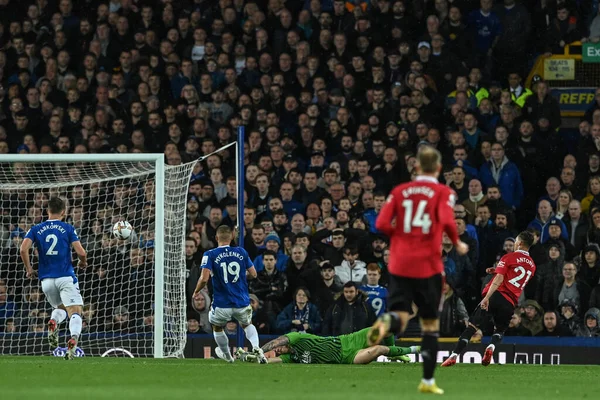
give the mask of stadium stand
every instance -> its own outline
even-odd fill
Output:
[[[0,0],[0,153],[109,153],[164,152],[168,165],[191,162],[235,140],[237,127],[246,126],[246,208],[242,217],[235,213],[235,165],[228,153],[217,153],[196,165],[188,200],[186,256],[190,285],[193,290],[203,252],[215,246],[215,227],[245,219],[245,246],[260,271],[258,280],[251,285],[255,323],[260,333],[273,334],[292,330],[340,334],[370,325],[382,305],[367,285],[367,266],[379,265],[381,286],[387,286],[388,238],[376,231],[374,222],[391,188],[414,177],[415,153],[420,146],[433,146],[443,153],[444,173],[439,177],[459,194],[455,214],[462,239],[472,245],[468,256],[458,256],[449,243],[443,243],[448,283],[442,317],[442,335],[459,334],[490,276],[485,271],[513,246],[515,232],[530,226],[540,239],[531,252],[539,270],[523,297],[512,331],[520,335],[550,331],[542,329],[544,309],[557,310],[568,335],[600,336],[585,322],[599,317],[600,297],[600,19],[598,0],[500,1],[304,0]],[[14,193],[2,192],[1,199],[0,332],[27,332],[43,329],[38,320],[49,313],[35,282],[26,280],[23,271],[5,269],[35,217],[6,213]],[[210,332],[207,316],[211,295],[194,302],[188,297],[188,332]],[[94,275],[108,271],[114,287],[126,280],[115,265],[95,265],[96,271],[79,271],[85,299],[92,299]],[[89,204],[83,206],[84,237],[109,232],[111,223]],[[86,330],[101,331],[120,304],[95,305],[97,313],[87,313]],[[144,332],[151,322],[142,307],[125,329]],[[137,263],[153,268],[149,248],[132,249]],[[277,256],[275,268],[262,258],[266,249]],[[353,296],[342,291],[342,285],[355,281]],[[36,199],[24,198],[23,210],[29,209]],[[128,251],[122,264],[131,263]]]

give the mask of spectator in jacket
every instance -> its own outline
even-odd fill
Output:
[[[591,293],[590,298],[589,306],[592,307],[600,308],[600,283],[594,287]]]
[[[581,319],[577,315],[577,308],[575,303],[569,300],[565,300],[559,305],[560,319],[560,324],[571,333],[571,336],[574,336],[581,323]]]
[[[579,278],[586,282],[590,288],[593,288],[600,284],[600,247],[595,243],[589,243],[584,249],[582,253],[580,270],[579,274]]]
[[[527,285],[526,290],[531,286],[531,290],[535,293],[534,298],[547,309],[552,308],[553,287],[552,283],[556,279],[561,276],[564,264],[564,257],[565,251],[563,246],[559,243],[551,242],[546,247],[549,261],[542,264],[536,264],[537,268],[536,273]]]
[[[577,200],[572,200],[569,205],[568,212],[562,220],[566,227],[569,241],[574,247],[576,252],[578,253],[582,251],[586,242],[587,232],[589,229],[589,224],[586,218],[582,217],[582,212],[581,203]]]
[[[491,148],[492,154],[490,161],[483,164],[480,170],[480,178],[482,183],[488,187],[494,184],[498,185],[502,194],[502,197],[506,204],[513,208],[519,208],[523,195],[523,186],[520,173],[516,165],[505,156],[504,146],[499,143],[494,143]]]
[[[327,260],[332,264],[336,266],[341,264],[344,260],[342,251],[346,243],[346,236],[343,229],[335,229],[331,230],[327,229],[321,229],[314,234],[311,243],[311,245],[316,252],[321,255],[323,260]],[[330,244],[322,241],[328,241],[330,238]]]
[[[368,303],[366,295],[358,290],[357,284],[353,282],[347,282],[343,288],[343,293],[327,311],[323,324],[323,335],[334,336],[351,333],[365,328],[373,324],[376,318],[372,308]]]
[[[556,278],[552,281],[546,282],[553,287],[551,294],[553,296],[549,299],[548,306],[554,310],[560,303],[566,299],[573,301],[579,309],[585,309],[589,303],[590,293],[590,287],[582,280],[577,280],[578,268],[573,262],[566,262],[563,267],[562,277]]]
[[[320,270],[321,279],[317,285],[314,294],[314,303],[319,307],[320,315],[326,315],[327,310],[333,305],[335,298],[342,290],[343,286],[340,280],[335,274],[335,269],[332,264],[326,261],[322,261],[319,266]]]
[[[474,273],[474,269],[468,255],[459,255],[457,252],[448,236],[444,233],[442,241],[442,255],[444,259],[446,259],[453,261],[449,263],[445,263],[446,269],[445,267],[446,278],[455,290],[455,291],[461,298],[465,299],[468,292],[473,282]]]
[[[310,302],[310,294],[306,287],[299,287],[294,292],[294,300],[287,306],[283,310],[277,317],[276,327],[278,332],[282,333],[295,332],[313,333],[318,334],[321,330],[321,318],[317,306]]]
[[[504,336],[532,336],[531,331],[522,325],[522,319],[521,315],[515,312],[512,317],[509,324],[509,328],[505,331]]]
[[[277,261],[276,268],[283,273],[286,269],[289,258],[284,252],[284,250],[281,244],[281,240],[276,232],[270,232],[265,238],[265,248],[276,253],[277,255]],[[254,265],[258,273],[264,269],[263,256],[261,253],[254,261]]]
[[[540,233],[540,243],[543,244],[548,240],[549,236],[549,222],[552,221],[560,226],[561,233],[560,234],[562,238],[567,239],[567,232],[566,228],[564,224],[561,220],[554,218],[554,214],[550,202],[547,200],[541,200],[538,204],[537,213],[536,217],[533,221],[528,224],[528,229],[531,228],[538,230]]]
[[[269,313],[264,308],[262,303],[259,299],[255,294],[249,294],[250,301],[250,305],[252,308],[252,323],[256,328],[259,334],[271,334],[271,322],[269,317]]]
[[[340,265],[335,267],[335,272],[342,284],[344,284],[350,281],[355,282],[359,285],[363,285],[367,283],[367,276],[366,263],[358,259],[359,255],[358,249],[354,246],[346,246],[343,250],[344,261]]]
[[[543,317],[544,311],[540,305],[536,301],[532,300],[527,300],[524,304],[524,311],[521,316],[522,320],[522,325],[531,332],[534,337],[536,335],[543,330]]]
[[[487,200],[487,196],[483,192],[482,186],[481,182],[477,179],[470,179],[468,187],[469,195],[467,199],[462,202],[462,204],[465,208],[467,212],[467,220],[469,224],[473,224],[477,216],[477,209],[480,205],[485,204]]]
[[[587,243],[595,243],[600,245],[600,208],[593,208],[591,212],[591,223],[590,228],[587,235]]]
[[[583,321],[576,333],[576,337],[600,337],[600,310],[597,308],[591,308],[585,313]]]
[[[589,178],[587,186],[587,195],[581,200],[581,204],[582,212],[586,214],[592,209],[594,205],[599,205],[598,199],[600,195],[600,177],[596,176],[593,176]]]
[[[550,95],[547,83],[542,80],[535,85],[535,94],[528,97],[523,108],[524,116],[535,123],[536,122],[543,118],[547,119],[550,122],[549,131],[556,133],[556,129],[560,127],[561,123],[560,114],[560,110],[558,102],[555,98]]]
[[[315,263],[310,263],[307,258],[307,252],[304,246],[296,244],[297,245],[292,246],[292,255],[288,262],[288,263],[285,273],[288,285],[288,289],[284,299],[287,301],[293,300],[293,291],[300,286],[306,286],[312,290],[314,286],[318,281],[318,276],[319,272]]]
[[[468,324],[469,317],[464,303],[461,298],[457,295],[452,287],[449,283],[445,282],[443,289],[443,304],[440,316],[440,335],[444,337],[454,337],[459,336]]]
[[[565,260],[569,261],[573,259],[577,254],[574,247],[567,239],[563,233],[563,230],[566,231],[566,228],[561,220],[553,216],[544,227],[544,231],[542,233],[542,237],[546,238],[542,244],[547,245],[550,243],[559,243],[564,248],[565,252]]]
[[[188,315],[188,320],[191,319],[196,320],[200,331],[194,333],[212,333],[212,327],[209,321],[208,315],[210,310],[211,300],[208,291],[204,290],[200,292],[203,295],[191,299],[191,306],[192,310],[189,310]]]
[[[267,250],[262,255],[263,259],[264,269],[257,273],[257,278],[250,281],[249,288],[251,293],[257,296],[258,299],[263,302],[264,307],[269,313],[278,313],[283,305],[284,294],[287,286],[286,278],[284,273],[276,269],[277,257],[277,253],[271,250]]]
[[[535,336],[542,337],[559,337],[572,336],[571,332],[558,323],[558,317],[556,311],[552,310],[549,310],[544,313],[544,318],[543,322],[544,328]]]

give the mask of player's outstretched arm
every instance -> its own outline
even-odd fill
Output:
[[[31,239],[25,238],[22,243],[20,249],[20,255],[23,262],[26,270],[26,274],[28,278],[32,278],[34,275],[34,271],[31,265],[30,255],[30,251],[33,243]]]
[[[273,340],[262,346],[262,349],[265,353],[279,347],[288,345],[289,343],[289,339],[287,336],[283,335]]]
[[[87,254],[80,241],[77,241],[72,243],[72,245],[76,252],[78,256],[79,260],[78,266],[84,269],[87,265]]]
[[[210,278],[210,272],[207,268],[203,268],[202,271],[201,275],[197,283],[195,290],[193,294],[193,298],[196,298],[201,290],[207,285],[208,281]]]

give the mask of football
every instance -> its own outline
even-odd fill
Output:
[[[133,228],[129,222],[125,221],[118,221],[118,222],[114,224],[112,231],[113,235],[117,238],[121,240],[125,240],[129,238],[133,231]]]

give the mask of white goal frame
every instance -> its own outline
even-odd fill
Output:
[[[154,274],[155,296],[153,343],[154,358],[164,358],[164,352],[164,277],[165,264],[164,259],[164,222],[165,218],[164,211],[165,166],[163,153],[138,153],[134,154],[6,154],[2,155],[2,163],[13,163],[17,162],[30,163],[53,163],[62,162],[71,163],[84,162],[88,163],[111,162],[148,162],[154,164],[155,182],[155,242],[159,244],[154,250],[155,273]]]

